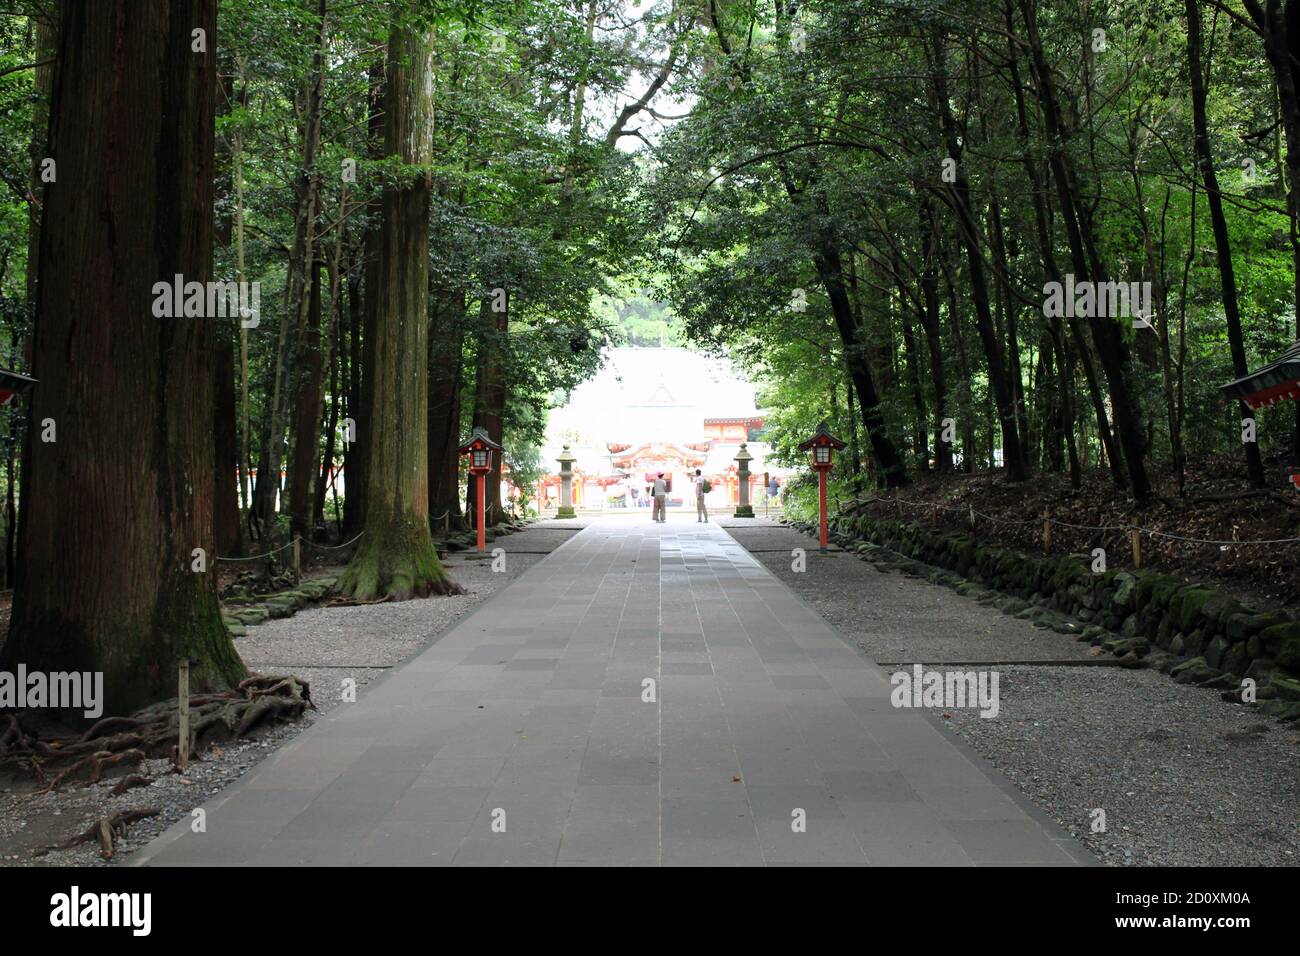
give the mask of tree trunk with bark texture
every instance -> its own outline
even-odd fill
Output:
[[[372,345],[373,399],[370,415],[365,533],[353,560],[339,582],[339,591],[361,600],[382,597],[397,599],[453,591],[434,550],[428,522],[427,375],[429,225],[431,190],[428,172],[407,173],[401,182],[388,185],[383,193],[375,295],[375,333]],[[399,16],[390,35],[384,116],[385,153],[400,158],[402,164],[427,166],[432,160],[433,109],[433,29],[405,27]]]
[[[106,712],[119,715],[175,694],[177,660],[189,657],[195,688],[234,686],[246,673],[222,620],[217,598],[213,534],[214,472],[212,368],[213,319],[154,317],[153,286],[179,273],[188,281],[208,281],[211,271],[216,51],[216,0],[107,0],[65,7],[59,29],[60,62],[51,107],[50,152],[59,158],[59,178],[47,190],[41,234],[33,369],[41,384],[32,394],[33,420],[54,422],[57,441],[32,440],[20,531],[22,555],[3,665],[48,671],[102,671]],[[207,52],[191,51],[191,30],[206,31]],[[207,552],[206,572],[191,571],[198,547]]]

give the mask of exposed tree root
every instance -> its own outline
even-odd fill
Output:
[[[29,773],[51,790],[75,780],[86,786],[99,782],[109,768],[138,766],[143,760],[162,757],[177,759],[179,719],[175,699],[150,706],[128,717],[106,717],[81,734],[42,740],[26,731],[15,714],[4,715],[0,730],[0,766]],[[190,698],[191,753],[199,757],[211,744],[246,736],[263,725],[297,720],[312,703],[308,683],[291,676],[256,676],[245,679],[233,690]]]
[[[157,816],[161,810],[151,808],[122,811],[111,816],[99,819],[86,830],[61,843],[49,846],[35,854],[39,856],[55,850],[66,850],[86,843],[99,842],[101,858],[108,860],[112,858],[118,846],[124,838],[129,825],[140,820]]]
[[[151,782],[150,778],[140,774],[131,774],[121,779],[112,789],[111,792],[114,796],[119,796],[124,795],[127,791],[136,787],[149,785]]]

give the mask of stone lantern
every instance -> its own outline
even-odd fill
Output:
[[[755,517],[750,500],[750,475],[749,466],[754,457],[747,451],[747,443],[742,442],[739,450],[734,459],[737,464],[738,496],[738,504],[733,517],[742,518],[751,518]]]
[[[557,460],[560,464],[561,491],[560,504],[556,514],[556,518],[573,518],[577,516],[573,506],[572,483],[573,476],[572,467],[577,458],[571,453],[569,444],[564,444]]]

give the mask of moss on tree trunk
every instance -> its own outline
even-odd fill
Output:
[[[30,436],[23,477],[20,552],[11,626],[0,663],[7,669],[102,672],[105,714],[125,714],[176,694],[177,660],[189,657],[194,687],[218,689],[237,683],[246,673],[221,619],[215,574],[214,507],[216,496],[212,364],[218,319],[155,314],[155,282],[206,282],[212,274],[216,0],[140,0],[134,3],[65,4],[59,24],[60,61],[51,105],[49,151],[58,157],[58,178],[46,188],[31,363],[40,385],[32,391],[31,417],[38,435],[48,421],[54,441]],[[193,30],[206,30],[207,51],[191,49]]]
[[[377,258],[370,292],[375,296],[374,327],[369,358],[373,388],[369,417],[364,538],[338,586],[340,593],[363,601],[378,598],[404,599],[459,590],[446,579],[429,532],[428,381],[428,242],[431,189],[427,169],[432,157],[433,95],[432,29],[415,26],[399,12],[390,35],[384,115],[385,156],[399,158],[406,168],[402,178],[384,188]]]

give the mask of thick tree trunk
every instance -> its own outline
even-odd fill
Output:
[[[213,319],[193,317],[160,318],[153,315],[154,284],[180,274],[188,281],[208,281],[211,267],[216,41],[216,0],[107,0],[65,6],[59,30],[60,63],[51,107],[50,152],[59,158],[59,179],[47,188],[41,238],[32,370],[41,382],[32,394],[32,417],[38,429],[48,420],[57,429],[55,441],[32,440],[20,531],[22,555],[4,664],[38,670],[103,672],[106,713],[121,714],[175,694],[176,662],[189,657],[195,687],[225,687],[246,675],[221,618],[214,571],[212,393]],[[190,49],[194,29],[206,31],[206,53]],[[195,571],[195,548],[206,553],[206,571]]]
[[[365,533],[355,556],[339,583],[340,592],[363,600],[381,596],[397,599],[453,590],[434,551],[428,520],[428,385],[427,368],[430,183],[428,173],[418,173],[402,182],[388,185],[383,192],[373,346],[373,402],[370,412]],[[389,41],[385,110],[385,152],[409,166],[431,163],[433,121],[433,30],[407,27],[400,16],[395,18]]]

